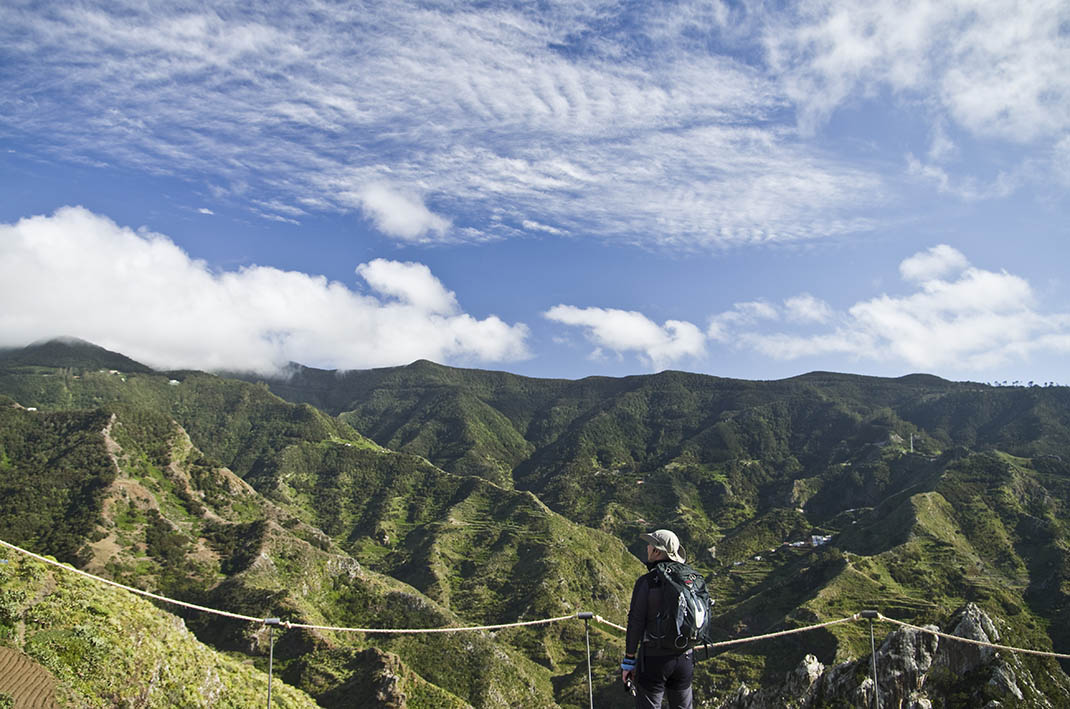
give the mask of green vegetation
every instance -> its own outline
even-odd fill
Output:
[[[489,624],[591,611],[622,623],[643,547],[637,534],[657,526],[675,529],[717,596],[715,627],[723,639],[838,619],[868,607],[913,623],[941,622],[967,600],[1010,622],[1004,641],[1035,648],[1070,649],[1070,466],[1070,392],[1064,388],[996,388],[914,375],[896,380],[817,373],[778,382],[743,382],[675,372],[626,379],[540,380],[418,362],[406,367],[340,374],[296,367],[284,381],[250,382],[193,372],[154,373],[107,353],[70,343],[0,355],[0,425],[0,537],[140,587],[240,613],[330,626],[395,627]],[[325,707],[356,701],[402,706],[586,706],[584,628],[574,622],[497,632],[420,636],[279,631],[275,671]],[[861,625],[847,624],[787,640],[739,647],[699,664],[697,683],[704,698],[725,697],[742,682],[775,684],[809,652],[826,664],[866,655],[869,637]],[[106,651],[83,621],[49,627],[31,642],[20,635],[27,597],[0,590],[0,643],[21,643],[43,664],[68,665]],[[183,614],[200,641],[266,668],[265,629]],[[617,632],[591,626],[598,706],[627,706],[612,680],[622,641]],[[1039,666],[1033,675],[1051,697],[1070,684],[1057,667]],[[962,682],[947,684],[947,696],[976,696]],[[830,536],[828,545],[810,547],[811,535]],[[64,674],[62,686],[89,692]]]
[[[267,675],[198,642],[177,619],[132,594],[98,584],[34,561],[7,554],[6,563],[0,566],[0,588],[6,601],[3,625],[17,631],[6,636],[5,643],[19,649],[42,666],[57,680],[60,699],[68,705],[92,707],[124,706],[169,707],[245,707],[261,704],[266,696]],[[316,707],[309,696],[276,679],[272,689],[280,707]]]
[[[0,538],[72,560],[86,561],[85,545],[99,519],[104,490],[115,478],[115,469],[104,448],[101,432],[110,420],[107,412],[99,410],[32,414],[9,407],[0,407],[0,456],[3,472],[0,482]]]

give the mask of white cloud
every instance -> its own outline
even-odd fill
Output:
[[[928,156],[931,161],[938,162],[946,160],[957,154],[958,150],[956,145],[947,134],[947,132],[943,122],[937,122],[933,129],[930,146],[928,152]]]
[[[1033,352],[1070,352],[1070,313],[1041,313],[1034,292],[1026,280],[1016,275],[970,267],[965,255],[944,244],[910,256],[900,264],[900,275],[917,290],[902,296],[884,295],[858,302],[841,314],[806,295],[785,302],[787,311],[812,312],[821,316],[817,321],[834,323],[832,331],[814,334],[797,334],[767,330],[754,320],[714,317],[710,335],[777,359],[836,354],[865,359],[901,362],[926,371],[949,369],[981,370],[1028,358]]]
[[[290,360],[321,366],[355,368],[403,364],[419,359],[498,362],[528,357],[526,325],[506,323],[493,315],[480,320],[462,311],[455,297],[423,264],[375,260],[356,267],[372,294],[363,295],[338,282],[298,272],[255,266],[218,274],[201,261],[193,260],[164,235],[128,229],[80,207],[66,207],[49,216],[32,217],[0,228],[0,344],[13,346],[56,335],[73,335],[122,352],[155,367],[227,368],[271,371]]]
[[[833,314],[831,307],[825,302],[807,293],[787,298],[784,303],[786,317],[791,321],[824,323],[831,319]]]
[[[778,310],[773,305],[763,301],[754,301],[752,302],[739,303],[735,305],[735,313],[739,314],[745,321],[769,320],[779,318]]]
[[[967,202],[1005,197],[1014,192],[1022,181],[1020,174],[1014,174],[1002,171],[992,180],[986,183],[969,174],[958,179],[944,167],[936,164],[922,162],[912,154],[907,154],[907,173],[933,184],[941,194],[948,194]],[[1022,173],[1028,168],[1028,164],[1024,164],[1017,169],[1017,173]]]
[[[1030,341],[1060,328],[1060,318],[1049,318],[1035,312],[1033,293],[1027,282],[1017,276],[970,268],[954,281],[935,279],[923,282],[921,292],[897,298],[886,295],[854,305],[849,311],[854,329],[871,338],[876,348],[916,366],[930,368],[960,363],[973,369],[1000,364],[1016,349],[1028,348]]]
[[[1065,186],[1070,187],[1070,135],[1067,135],[1055,145],[1052,152],[1051,161],[1055,168],[1056,175]]]
[[[298,219],[302,210],[362,213],[378,230],[401,241],[490,240],[538,230],[684,250],[805,241],[871,230],[895,198],[896,182],[881,175],[882,164],[801,137],[795,124],[817,131],[837,108],[865,103],[885,112],[888,92],[934,126],[930,138],[909,147],[908,171],[968,201],[1005,195],[1031,177],[969,151],[969,138],[1036,144],[1047,172],[1066,164],[1051,148],[1070,131],[1069,5],[1059,0],[908,0],[804,0],[785,8],[683,0],[668,14],[656,3],[633,4],[624,23],[616,2],[455,6],[402,0],[354,6],[297,2],[280,9],[221,0],[210,11],[183,4],[90,0],[77,3],[42,3],[30,9],[0,3],[0,42],[11,70],[0,75],[0,123],[67,159],[170,174],[208,184],[213,195],[248,206],[268,219]],[[990,177],[975,180],[956,173],[976,168],[948,163],[968,152]],[[883,147],[881,134],[858,137]]]
[[[435,214],[428,209],[421,198],[412,194],[406,194],[382,185],[369,185],[358,194],[357,198],[363,211],[376,225],[381,232],[408,241],[422,241],[430,231],[440,236],[445,234],[450,224],[449,220]]]
[[[201,214],[210,216],[215,214],[212,210],[207,208],[202,207],[197,210],[199,214]]]
[[[900,262],[899,270],[902,277],[909,281],[931,281],[952,271],[959,272],[968,267],[969,263],[965,256],[957,250],[945,244],[940,244],[924,252],[920,252]]]
[[[736,303],[731,310],[719,314],[711,318],[707,330],[708,337],[715,340],[724,341],[730,337],[731,331],[735,328],[752,325],[763,320],[775,320],[779,318],[779,313],[775,305],[762,301]]]
[[[1070,6],[1060,0],[1023,3],[1012,0],[990,0],[980,3],[969,0],[851,0],[835,3],[807,0],[798,4],[793,13],[772,18],[765,36],[772,60],[783,72],[786,92],[800,105],[803,123],[811,127],[823,121],[837,106],[887,87],[901,95],[922,96],[946,116],[975,135],[999,137],[1022,142],[1061,137],[1070,127],[1070,45],[1064,28],[1070,20]]]
[[[601,359],[605,350],[611,350],[620,355],[627,352],[634,352],[654,370],[660,370],[679,360],[690,357],[700,357],[705,355],[705,337],[699,328],[686,321],[668,320],[661,327],[639,312],[591,307],[583,308],[563,304],[552,307],[544,313],[546,318],[563,324],[585,328],[584,335],[596,348],[591,356]]]
[[[454,292],[447,290],[426,265],[408,262],[403,263],[384,259],[377,259],[359,266],[355,270],[368,284],[373,290],[392,297],[430,313],[448,315],[456,313],[459,308]]]
[[[522,227],[527,230],[532,231],[540,231],[555,235],[564,235],[563,231],[549,225],[543,224],[534,220],[526,220],[528,219],[522,221]]]
[[[608,31],[604,19],[619,12],[612,2],[510,8],[440,7],[404,1],[356,6],[288,4],[283,15],[225,0],[212,11],[118,0],[47,6],[24,12],[0,4],[0,38],[13,71],[0,76],[0,123],[41,139],[66,158],[106,158],[111,163],[213,183],[217,197],[279,205],[263,211],[267,218],[294,219],[293,204],[328,211],[360,210],[381,232],[403,241],[478,240],[511,236],[524,221],[568,233],[687,249],[805,240],[870,229],[864,209],[884,203],[888,187],[868,166],[851,166],[800,142],[779,117],[790,107],[776,81],[735,58],[712,54],[702,32],[735,33],[750,20],[722,5],[684,4],[668,18],[655,5],[635,7],[634,28]],[[519,217],[510,223],[493,220],[502,212]]]

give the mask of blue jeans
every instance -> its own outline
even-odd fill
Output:
[[[693,699],[691,686],[694,666],[693,651],[681,654],[660,656],[647,654],[642,657],[636,679],[636,709],[661,709],[663,698],[668,700],[668,709],[693,709]]]

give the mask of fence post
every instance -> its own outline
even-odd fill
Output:
[[[263,621],[264,624],[269,626],[269,673],[268,682],[267,705],[268,709],[272,707],[272,689],[273,663],[274,627],[281,625],[281,618],[265,618]]]
[[[871,639],[871,654],[872,676],[874,686],[873,709],[879,709],[880,705],[876,655],[873,625],[873,620],[879,617],[879,613],[874,610],[865,610],[860,613],[861,617],[868,619]]]
[[[593,612],[578,612],[576,617],[584,620],[585,624],[585,631],[587,655],[587,661],[590,708],[594,709],[593,694],[593,687],[590,644],[589,633],[589,623],[591,618],[593,618]]]

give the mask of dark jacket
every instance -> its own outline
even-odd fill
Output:
[[[663,589],[656,570],[656,565],[665,562],[657,562],[648,573],[639,577],[634,586],[628,616],[625,653],[629,655],[636,655],[641,645],[645,655],[676,655],[687,651],[687,648],[662,647],[656,639],[661,633],[657,623],[657,616],[662,607]]]

